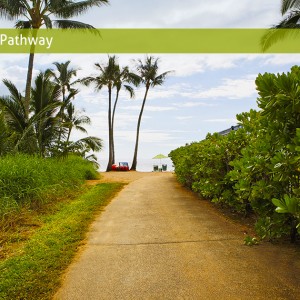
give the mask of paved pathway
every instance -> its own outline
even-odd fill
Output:
[[[173,175],[169,173],[152,173],[131,183],[124,188],[92,226],[86,245],[68,271],[61,289],[54,299],[75,300],[120,299],[228,299],[300,299],[300,253],[288,246],[275,246],[268,243],[252,247],[243,246],[243,228],[229,221],[204,201],[200,200],[191,193],[180,186]]]

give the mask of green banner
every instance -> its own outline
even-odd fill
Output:
[[[31,52],[40,53],[300,53],[300,46],[298,34],[298,29],[291,29],[287,30],[279,29],[271,31],[264,29],[108,29],[86,30],[72,29],[74,30],[48,29],[41,29],[37,31],[28,30],[6,29],[0,29],[0,53],[26,53]],[[263,35],[271,33],[275,33],[273,39],[278,41],[264,52],[263,52],[261,42]]]

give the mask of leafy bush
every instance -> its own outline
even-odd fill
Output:
[[[300,70],[299,66],[294,66],[288,74],[259,74],[256,80],[256,84],[259,95],[257,101],[260,112],[253,110],[240,114],[236,117],[243,128],[224,136],[216,134],[207,136],[205,140],[173,150],[170,154],[179,181],[212,201],[226,204],[241,212],[248,213],[252,211],[257,215],[256,229],[261,238],[276,238],[291,232],[292,241],[296,239],[296,227],[300,230],[299,222],[300,216],[300,154]]]

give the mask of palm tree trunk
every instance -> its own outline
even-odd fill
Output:
[[[68,132],[67,141],[66,139],[67,146],[69,142],[72,129],[72,127],[70,127]]]
[[[60,145],[61,141],[62,132],[63,118],[63,111],[65,107],[64,108],[65,100],[65,90],[63,87],[62,92],[62,106],[61,106],[58,114],[60,123],[58,139],[58,145]]]
[[[108,87],[109,93],[109,102],[108,117],[109,135],[109,156],[108,163],[107,167],[106,172],[108,172],[112,170],[112,157],[113,159],[112,150],[112,127],[111,110],[111,94],[112,90],[111,86]]]
[[[32,75],[33,71],[34,53],[30,53],[29,58],[28,67],[26,84],[25,97],[25,104],[24,102],[25,110],[25,115],[27,121],[29,118],[29,109],[30,103],[31,89]]]
[[[31,93],[31,87],[33,68],[35,51],[35,47],[34,42],[31,46],[30,51],[28,65],[27,77],[26,81],[25,98],[25,104],[24,102],[25,110],[25,117],[27,121],[29,118],[30,101]],[[37,36],[37,30],[33,30],[33,38],[36,38]]]
[[[141,121],[144,109],[145,103],[146,103],[147,95],[149,90],[149,86],[146,86],[146,89],[142,105],[138,120],[137,127],[136,140],[134,154],[131,168],[130,170],[136,171],[137,163],[138,146],[139,142],[139,134]]]
[[[115,155],[114,138],[114,125],[115,113],[118,100],[119,96],[119,90],[117,90],[116,97],[113,109],[112,118],[112,164],[115,164]]]

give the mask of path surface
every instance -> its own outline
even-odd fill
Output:
[[[67,300],[128,299],[231,299],[300,299],[300,253],[290,246],[275,246],[268,243],[252,247],[243,246],[244,233],[242,227],[229,221],[204,201],[199,200],[195,195],[181,187],[171,173],[144,173],[131,175],[126,179],[126,173],[118,173],[118,180],[131,181],[116,197],[92,226],[87,243],[67,272],[62,287],[55,298]],[[105,180],[114,180],[107,176]]]

